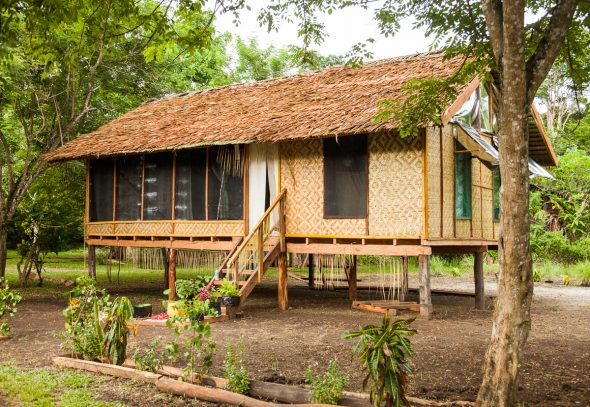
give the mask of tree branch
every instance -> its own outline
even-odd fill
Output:
[[[531,102],[538,89],[549,72],[560,51],[561,47],[565,41],[568,30],[571,25],[578,1],[576,0],[560,0],[556,6],[543,36],[539,42],[535,51],[531,56],[526,63],[527,87],[527,93],[528,101]]]
[[[484,5],[483,9],[488,29],[491,44],[497,69],[501,69],[504,50],[503,43],[503,5],[501,0],[484,0]]]

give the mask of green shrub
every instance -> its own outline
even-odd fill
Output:
[[[144,351],[136,350],[132,358],[137,368],[144,371],[155,372],[161,368],[167,361],[175,361],[178,355],[178,348],[177,344],[173,342],[166,345],[162,351],[161,346],[161,337],[159,337],[154,339]]]
[[[336,405],[342,397],[344,389],[348,381],[348,377],[341,374],[337,361],[334,359],[329,362],[328,369],[324,375],[315,376],[311,367],[308,367],[306,374],[306,381],[310,384],[311,390],[311,402],[318,404],[332,404]]]
[[[248,378],[248,372],[243,363],[242,357],[243,353],[244,344],[241,340],[236,349],[230,344],[228,344],[224,362],[225,372],[225,377],[227,380],[226,388],[231,391],[241,394],[247,394],[250,388],[250,381]]]
[[[7,336],[10,334],[10,328],[7,321],[2,318],[7,316],[11,317],[15,315],[17,311],[16,306],[22,301],[22,296],[10,289],[8,285],[5,281],[0,279],[0,335]]]
[[[370,383],[370,399],[374,406],[378,407],[384,402],[386,406],[405,406],[409,405],[405,394],[410,375],[412,371],[408,358],[414,355],[411,343],[408,337],[414,335],[417,331],[408,327],[415,319],[390,321],[389,317],[385,315],[381,326],[369,325],[356,332],[347,332],[342,335],[343,339],[359,338],[353,349],[353,353],[358,356],[367,373],[364,384]]]

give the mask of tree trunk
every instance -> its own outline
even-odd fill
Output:
[[[4,280],[5,276],[7,256],[7,248],[8,226],[5,224],[0,224],[0,280]]]
[[[503,20],[503,42],[504,48],[501,77],[502,94],[499,119],[499,141],[501,185],[501,230],[499,242],[500,269],[491,340],[485,355],[483,379],[477,401],[477,406],[514,406],[520,358],[531,326],[530,309],[533,291],[532,274],[532,262],[530,250],[530,219],[528,209],[529,195],[528,144],[527,119],[528,113],[528,101],[525,69],[524,34],[524,1],[504,1]]]

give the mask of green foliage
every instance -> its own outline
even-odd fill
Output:
[[[306,374],[306,382],[311,386],[311,402],[319,404],[332,404],[336,405],[343,395],[344,389],[348,382],[348,377],[341,374],[337,361],[334,359],[329,362],[327,371],[322,375],[315,376],[311,367],[308,367]]]
[[[8,336],[10,333],[10,328],[7,321],[4,318],[7,316],[12,317],[16,314],[17,310],[17,305],[22,301],[22,296],[16,292],[10,289],[9,285],[2,279],[0,279],[0,336]]]
[[[104,354],[104,333],[100,324],[100,311],[105,309],[108,306],[109,298],[105,291],[98,288],[93,280],[87,277],[79,277],[76,281],[76,285],[73,290],[69,293],[69,303],[64,312],[66,319],[64,332],[57,335],[62,339],[62,348],[67,351],[80,356],[88,360],[99,360]]]
[[[161,337],[159,337],[154,339],[148,347],[144,350],[136,350],[132,358],[137,368],[144,371],[155,372],[158,370],[168,361],[174,362],[178,355],[179,350],[177,344],[173,342],[167,344],[162,351],[161,346]]]
[[[130,329],[134,329],[133,316],[133,306],[130,300],[126,297],[118,297],[109,305],[108,309],[107,318],[103,329],[106,355],[111,363],[118,365],[122,365],[126,358],[126,353],[129,333]]]
[[[201,322],[205,315],[216,315],[216,311],[209,308],[209,301],[201,301],[198,299],[183,301],[184,316],[179,316],[167,319],[167,326],[169,329],[173,328],[175,337],[179,337],[181,328],[189,333],[181,347],[180,345],[171,345],[178,346],[179,352],[182,352],[186,360],[187,364],[184,370],[184,378],[190,380],[196,375],[205,375],[213,364],[213,359],[216,348],[216,343],[210,339],[211,331],[209,323]]]
[[[241,340],[238,344],[237,348],[235,348],[230,344],[227,345],[227,349],[224,361],[225,377],[227,381],[226,389],[241,394],[247,394],[250,388],[250,381],[248,378],[248,372],[244,365],[243,358],[244,343]]]
[[[221,296],[226,297],[239,297],[240,295],[239,290],[235,285],[235,284],[230,281],[226,280],[225,279],[219,289]]]
[[[122,365],[126,357],[126,352],[129,330],[134,328],[133,321],[133,307],[129,299],[125,297],[118,297],[112,302],[104,290],[97,287],[95,281],[87,277],[79,277],[73,290],[69,292],[69,303],[64,312],[66,318],[65,331],[57,335],[62,339],[62,347],[69,352],[79,355],[88,360],[99,360],[103,357],[107,357],[111,363]]]
[[[358,338],[358,342],[354,345],[353,353],[358,356],[367,373],[362,387],[366,387],[370,381],[370,389],[371,401],[375,407],[379,407],[383,401],[386,406],[409,406],[405,393],[412,369],[410,363],[407,359],[413,356],[413,348],[408,337],[413,335],[418,331],[408,328],[415,318],[391,322],[386,314],[381,326],[369,325],[356,332],[347,332],[342,335],[342,339],[349,339]]]

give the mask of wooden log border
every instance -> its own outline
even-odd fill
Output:
[[[176,395],[187,396],[218,403],[223,403],[248,407],[269,407],[277,404],[232,392],[224,389],[227,382],[225,379],[209,376],[204,376],[198,379],[193,378],[193,382],[198,382],[199,384],[182,382],[175,379],[183,375],[182,369],[165,366],[156,373],[141,371],[134,368],[134,363],[129,359],[121,366],[61,356],[52,357],[53,364],[60,367],[79,369],[154,384],[158,390]],[[249,395],[282,402],[294,407],[316,407],[329,406],[324,404],[313,404],[308,402],[310,395],[310,389],[274,383],[252,380]],[[417,406],[442,407],[474,407],[476,403],[465,401],[437,402],[408,396],[408,401]],[[340,401],[339,405],[355,407],[372,407],[368,394],[348,392],[344,392],[344,396]]]

